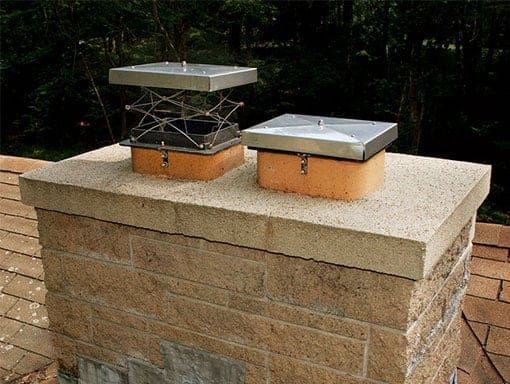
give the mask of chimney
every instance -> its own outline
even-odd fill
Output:
[[[448,383],[453,379],[459,353],[460,315],[467,282],[475,213],[489,191],[490,167],[485,165],[381,152],[386,143],[371,150],[367,140],[363,159],[346,159],[344,153],[356,152],[354,144],[330,146],[344,150],[341,160],[332,159],[327,145],[319,147],[322,161],[385,161],[385,181],[376,192],[352,202],[270,191],[256,184],[257,159],[254,151],[247,151],[245,164],[210,182],[186,181],[142,176],[131,171],[131,148],[114,145],[78,156],[23,175],[19,180],[23,201],[37,209],[48,295],[46,301],[59,367],[60,383],[99,383],[106,379],[115,384],[201,382],[219,384],[402,383]],[[276,156],[289,157],[282,163],[295,178],[305,177],[295,148],[272,147],[257,164],[261,173],[274,166]],[[316,173],[315,149],[308,146],[308,174]],[[394,129],[389,125],[381,125],[382,131]],[[372,166],[380,172],[381,163]],[[324,118],[325,127],[333,124]]]

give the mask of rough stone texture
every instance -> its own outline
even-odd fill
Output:
[[[290,382],[303,383],[315,376],[318,383],[332,381],[360,383],[378,380],[394,383],[412,383],[410,376],[424,383],[443,376],[453,360],[447,361],[447,351],[439,348],[460,309],[460,303],[465,291],[466,265],[470,252],[471,221],[456,237],[430,275],[417,281],[395,276],[210,242],[203,239],[161,233],[85,218],[38,210],[39,219],[51,218],[54,233],[71,222],[78,228],[89,227],[89,238],[98,238],[94,231],[101,231],[105,242],[120,242],[115,246],[121,250],[127,244],[127,264],[89,252],[99,246],[76,238],[81,246],[48,236],[42,253],[48,281],[47,304],[59,362],[63,372],[77,376],[77,356],[82,356],[120,368],[132,381],[145,382],[161,376],[168,356],[160,350],[161,340],[181,345],[196,354],[210,354],[241,363],[244,368],[245,384],[260,384]],[[111,248],[103,248],[107,254]]]
[[[446,249],[478,207],[489,191],[490,166],[428,158],[393,154],[386,155],[385,185],[378,191],[365,199],[354,202],[333,201],[268,191],[257,186],[255,180],[256,167],[254,154],[249,151],[244,165],[211,182],[163,180],[131,172],[129,150],[115,145],[72,158],[24,175],[19,180],[24,202],[46,209],[79,215],[171,233],[176,233],[279,253],[418,279],[427,276]]]
[[[393,325],[400,328],[406,328],[410,294],[413,288],[412,280],[357,269],[341,267],[324,263],[318,263],[314,261],[279,256],[268,259],[268,296],[274,300],[282,301],[343,317],[358,319],[380,324]]]
[[[162,350],[165,357],[165,368],[167,376],[171,383],[197,383],[220,384],[243,384],[245,381],[245,368],[243,363],[221,356],[191,348],[174,343],[166,342],[162,342]]]
[[[264,291],[264,278],[265,268],[264,264],[220,254],[199,252],[196,248],[186,247],[176,244],[137,237],[133,237],[131,241],[133,264],[136,267],[177,277],[219,287],[258,296],[262,295]]]
[[[82,254],[89,257],[96,257],[104,260],[126,264],[130,264],[129,243],[121,236],[125,236],[121,226],[69,215],[64,216],[54,212],[48,211],[43,212],[39,211],[39,227],[41,235],[40,240],[41,245],[50,247],[56,250],[65,250],[77,254]]]
[[[369,379],[357,378],[344,373],[318,366],[309,364],[275,355],[270,358],[271,384],[308,384],[312,383],[317,384],[329,384],[333,383],[352,384],[357,384],[370,383]]]
[[[77,361],[78,355],[90,357],[97,361],[105,362],[111,365],[122,367],[127,367],[127,358],[115,352],[104,349],[95,345],[79,341],[58,333],[52,333],[52,341],[55,351],[55,358],[59,364],[59,369],[64,373],[76,377],[78,374],[78,363]]]

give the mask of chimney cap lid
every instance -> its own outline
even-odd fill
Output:
[[[367,160],[391,144],[398,136],[397,124],[393,123],[306,115],[284,114],[277,117],[242,131],[242,143],[251,148],[272,150],[319,155],[324,156],[355,160]]]
[[[257,68],[248,67],[202,64],[193,64],[184,62],[161,62],[113,68],[109,69],[109,80],[110,84],[173,89],[211,92],[257,82]]]

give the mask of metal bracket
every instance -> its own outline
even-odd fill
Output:
[[[299,153],[297,154],[300,159],[300,167],[301,167],[300,171],[301,175],[306,175],[308,172],[308,158],[311,156],[308,154]]]
[[[163,148],[159,148],[160,154],[161,152],[161,157],[162,161],[161,162],[161,166],[164,168],[168,168],[169,164],[168,154],[168,150]]]

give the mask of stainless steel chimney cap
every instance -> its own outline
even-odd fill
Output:
[[[250,148],[283,151],[296,153],[311,154],[339,158],[357,160],[367,160],[388,146],[398,137],[397,124],[393,123],[303,115],[285,114],[272,119],[242,131],[242,143]]]
[[[257,82],[257,69],[249,67],[227,66],[219,65],[197,64],[192,64],[173,62],[161,62],[115,68],[109,69],[109,82],[113,84],[161,88],[167,88],[181,90],[187,90],[211,92]]]

